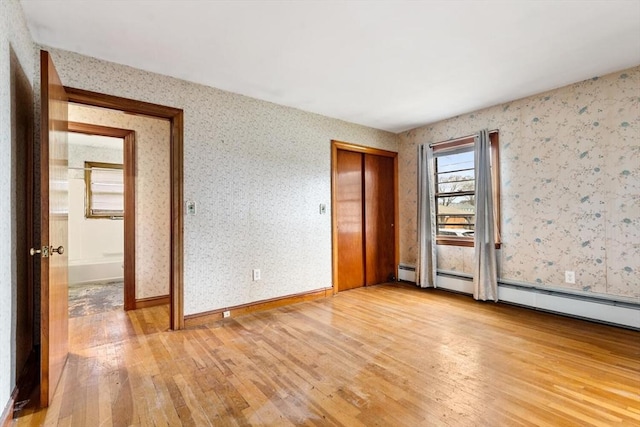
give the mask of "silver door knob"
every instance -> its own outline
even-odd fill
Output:
[[[49,246],[42,246],[42,249],[39,249],[31,248],[29,252],[31,256],[33,256],[40,253],[42,258],[48,258],[50,250]]]
[[[64,247],[62,246],[57,247],[59,248],[54,248],[53,245],[50,249],[50,252],[53,253],[59,253],[57,254],[62,255],[64,252]]]

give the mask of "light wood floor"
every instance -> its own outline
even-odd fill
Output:
[[[27,412],[16,425],[85,426],[112,425],[273,426],[300,425],[389,426],[640,425],[640,333],[500,304],[474,302],[470,297],[400,285],[383,285],[340,293],[334,297],[225,320],[204,327],[176,332],[167,331],[167,307],[155,307],[127,313],[115,312],[80,318],[70,329],[83,332],[71,337],[71,354],[49,411]]]

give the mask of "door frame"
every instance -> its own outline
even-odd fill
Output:
[[[398,153],[391,151],[364,146],[336,140],[331,140],[331,195],[332,237],[332,283],[333,293],[335,294],[339,291],[338,274],[338,245],[336,188],[337,184],[337,158],[338,150],[341,150],[387,157],[393,158],[394,192],[394,261],[394,267],[397,276],[397,270],[399,262],[399,225],[398,227],[399,215],[398,186]]]
[[[135,168],[136,164],[135,149],[135,131],[132,130],[68,121],[68,132],[81,134],[119,138],[123,140],[124,194],[124,310],[132,310],[136,308],[135,293],[136,289],[135,274],[135,231],[136,227],[135,214]]]
[[[184,137],[183,133],[184,113],[181,109],[94,92],[65,86],[68,102],[122,111],[126,113],[137,114],[168,120],[170,124],[170,200],[171,215],[170,270],[170,329],[177,330],[184,328],[183,285],[183,272],[184,268],[183,249],[184,245],[183,216],[183,176],[184,172],[183,147]]]

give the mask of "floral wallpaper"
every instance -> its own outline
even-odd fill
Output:
[[[332,139],[393,151],[397,151],[397,136],[393,134],[212,88],[56,49],[49,49],[63,82],[68,86],[184,109],[184,200],[197,202],[197,214],[184,217],[184,310],[187,315],[325,288],[331,286],[331,183],[330,164]],[[261,269],[261,281],[252,281],[251,269]],[[327,204],[327,214],[319,214],[319,204]],[[164,269],[162,262],[154,261],[148,265]]]
[[[169,294],[170,273],[170,228],[169,125],[168,121],[118,112],[114,111],[71,104],[69,108],[69,120],[73,121],[134,130],[136,142],[136,299],[167,295]]]
[[[399,134],[401,261],[410,264],[416,263],[416,159],[417,145],[473,134],[483,128],[500,129],[501,189],[501,220],[502,248],[499,252],[499,277],[538,286],[566,287],[581,291],[640,299],[640,66],[631,69],[592,79],[544,93],[460,116]],[[473,248],[438,246],[439,269],[473,273]],[[564,284],[564,270],[576,271],[576,285]]]

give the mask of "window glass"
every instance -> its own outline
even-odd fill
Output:
[[[474,237],[476,208],[475,197],[475,178],[474,151],[475,137],[472,136],[434,144],[433,149],[435,167],[434,176],[435,181],[436,227],[437,243],[442,244],[472,246]],[[492,174],[494,198],[494,209],[499,227],[499,177],[498,154],[498,131],[490,132]],[[499,231],[496,226],[496,242],[499,243]]]
[[[464,237],[472,237],[474,229],[475,209],[475,197],[474,193],[475,179],[473,145],[469,144],[454,151],[443,150],[435,155],[437,189],[436,198],[437,235]]]
[[[124,183],[123,168],[122,164],[99,163],[93,162],[85,162],[86,214],[86,218],[117,217],[122,217],[124,213]]]

